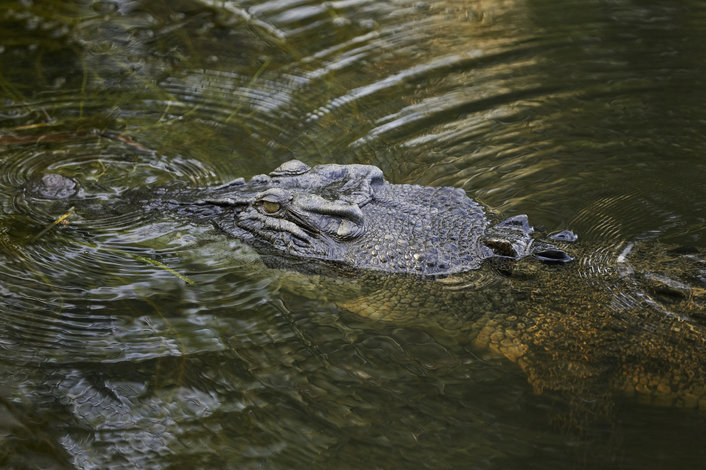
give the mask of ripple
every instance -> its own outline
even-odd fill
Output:
[[[704,256],[683,257],[679,252],[690,247],[670,247],[659,241],[665,234],[685,224],[683,219],[665,207],[638,195],[623,194],[598,199],[578,213],[571,223],[582,235],[581,252],[578,257],[577,272],[590,288],[605,289],[613,293],[613,309],[626,310],[639,306],[656,310],[663,315],[683,318],[694,316],[689,312],[699,308],[701,287],[698,278]],[[670,296],[679,298],[678,305],[670,305]],[[655,291],[665,293],[665,295],[655,295]]]
[[[169,157],[148,149],[129,138],[113,133],[106,134],[55,132],[47,131],[42,134],[22,135],[20,144],[6,145],[3,149],[3,159],[0,165],[0,194],[3,198],[3,207],[6,213],[31,215],[37,219],[52,220],[62,214],[55,211],[60,204],[55,201],[40,201],[32,193],[32,186],[38,184],[42,177],[55,172],[78,181],[83,194],[97,201],[114,199],[128,188],[164,184],[173,181],[182,181],[195,186],[203,186],[215,181],[214,174],[200,162],[180,156]],[[128,214],[116,215],[118,221],[122,217],[132,217]],[[125,225],[131,220],[124,220]]]
[[[53,132],[43,128],[34,128],[29,131],[18,130],[13,142],[3,141],[0,177],[0,203],[3,209],[3,226],[0,232],[0,298],[4,307],[0,322],[0,347],[6,360],[19,363],[34,362],[72,363],[84,361],[103,362],[136,360],[220,350],[224,347],[217,330],[203,326],[216,318],[196,310],[199,321],[194,324],[193,317],[180,318],[178,313],[193,307],[178,304],[186,295],[187,285],[176,275],[183,269],[181,251],[196,238],[194,228],[174,221],[162,221],[133,207],[131,211],[105,210],[125,191],[135,186],[148,187],[178,181],[202,187],[215,181],[214,173],[199,162],[179,155],[171,157],[157,153],[120,134]],[[58,173],[78,180],[82,208],[70,211],[68,201],[43,199],[31,189],[47,173]],[[253,293],[268,286],[266,282],[253,291],[252,285],[232,286],[231,295],[241,295],[240,308],[258,304]],[[67,225],[52,225],[63,214]],[[178,242],[186,232],[188,241]],[[205,284],[213,281],[206,275]]]
[[[169,103],[175,110],[182,109],[184,113],[194,114],[204,121],[219,125],[231,122],[239,123],[243,121],[243,114],[247,114],[247,125],[253,128],[264,127],[257,132],[264,132],[276,122],[271,116],[277,116],[285,120],[297,121],[296,110],[292,108],[292,94],[300,81],[295,77],[286,77],[277,81],[237,75],[233,73],[209,70],[178,78],[171,77],[162,83],[163,88],[173,96],[176,101]]]
[[[263,328],[260,323],[268,320],[261,314],[273,300],[268,294],[276,277],[272,277],[257,263],[253,269],[253,254],[239,257],[237,245],[226,258],[221,250],[218,257],[203,259],[206,233],[199,243],[202,248],[181,244],[190,255],[185,258],[177,247],[161,249],[158,254],[134,244],[117,249],[116,240],[91,246],[79,240],[52,240],[20,248],[5,239],[0,252],[3,268],[0,278],[0,297],[4,307],[0,322],[0,348],[6,361],[21,363],[47,362],[55,363],[140,361],[165,356],[180,357],[225,349],[220,312],[236,310],[244,314],[250,310],[259,312],[252,320],[240,319],[242,332]],[[191,278],[194,286],[188,286],[162,266],[172,266]],[[145,262],[148,258],[160,260],[159,266]],[[222,250],[223,240],[215,243]],[[217,249],[212,246],[206,252]]]
[[[32,259],[17,260],[3,253],[4,269],[0,278],[0,295],[4,306],[1,324],[0,346],[6,359],[22,362],[41,362],[82,360],[89,356],[114,353],[111,343],[113,316],[100,314],[100,305],[95,305],[90,309],[81,308],[86,295],[79,285],[62,285],[49,274],[42,273],[40,268],[34,264]],[[84,273],[73,273],[73,276],[84,276]],[[15,256],[26,254],[15,252]]]

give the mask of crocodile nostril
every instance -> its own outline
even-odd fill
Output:
[[[570,256],[565,252],[557,248],[546,248],[537,250],[533,253],[539,260],[548,263],[565,263],[573,261],[574,258]]]

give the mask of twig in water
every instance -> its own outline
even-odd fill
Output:
[[[46,233],[57,225],[64,221],[73,214],[74,207],[72,206],[67,212],[55,220],[49,225],[31,239],[32,243],[33,242],[40,238]]]

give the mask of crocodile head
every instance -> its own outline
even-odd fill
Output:
[[[138,207],[144,211],[159,212],[166,211],[198,223],[211,223],[228,234],[253,246],[269,265],[292,266],[304,271],[321,272],[322,265],[334,265],[337,269],[366,270],[427,275],[446,275],[477,269],[486,258],[512,260],[531,255],[548,262],[564,262],[572,260],[567,254],[553,245],[536,240],[525,215],[514,216],[492,227],[481,205],[471,200],[461,188],[393,184],[385,181],[381,170],[375,166],[327,164],[313,167],[292,159],[266,175],[256,175],[248,181],[239,179],[220,187],[191,190],[178,186],[153,189],[144,187],[125,192],[111,211],[130,211]],[[41,199],[68,199],[88,213],[92,207],[85,204],[83,191],[73,179],[51,174],[26,188],[27,193]],[[571,232],[562,232],[557,240],[564,241]]]
[[[247,182],[241,179],[210,191],[208,195],[195,204],[209,208],[208,219],[224,232],[251,245],[263,255],[276,255],[270,261],[298,262],[299,266],[311,262],[330,264],[345,268],[429,275],[446,275],[478,268],[485,258],[495,257],[516,259],[531,254],[548,257],[551,262],[571,259],[550,244],[538,251],[533,243],[532,230],[524,216],[517,216],[491,228],[482,207],[473,201],[459,188],[393,184],[386,182],[380,169],[369,165],[345,165],[329,164],[310,167],[296,159],[285,163],[267,175],[257,175]]]
[[[212,195],[196,203],[200,205],[214,206],[222,209],[211,214],[211,222],[225,232],[254,246],[262,253],[276,254],[288,258],[323,261],[333,263],[345,263],[350,243],[364,236],[366,232],[366,218],[361,209],[373,200],[374,188],[384,183],[382,172],[377,167],[364,165],[322,165],[312,168],[296,159],[285,163],[267,175],[257,175],[247,182],[240,179],[214,190]]]

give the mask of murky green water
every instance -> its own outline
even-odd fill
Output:
[[[0,461],[2,468],[693,468],[703,465],[706,397],[706,107],[706,7],[700,1],[332,1],[5,1],[0,1]],[[523,260],[509,277],[488,269],[443,282],[367,278],[351,283],[265,268],[253,251],[209,228],[140,212],[72,212],[62,224],[51,225],[68,212],[61,204],[28,198],[23,188],[50,172],[75,177],[100,208],[128,189],[180,180],[196,188],[267,172],[293,156],[308,163],[363,163],[379,165],[390,182],[458,186],[499,215],[525,214],[544,233],[567,228],[579,234],[574,264],[556,269]],[[424,298],[413,310],[393,311],[380,299],[388,292]]]

